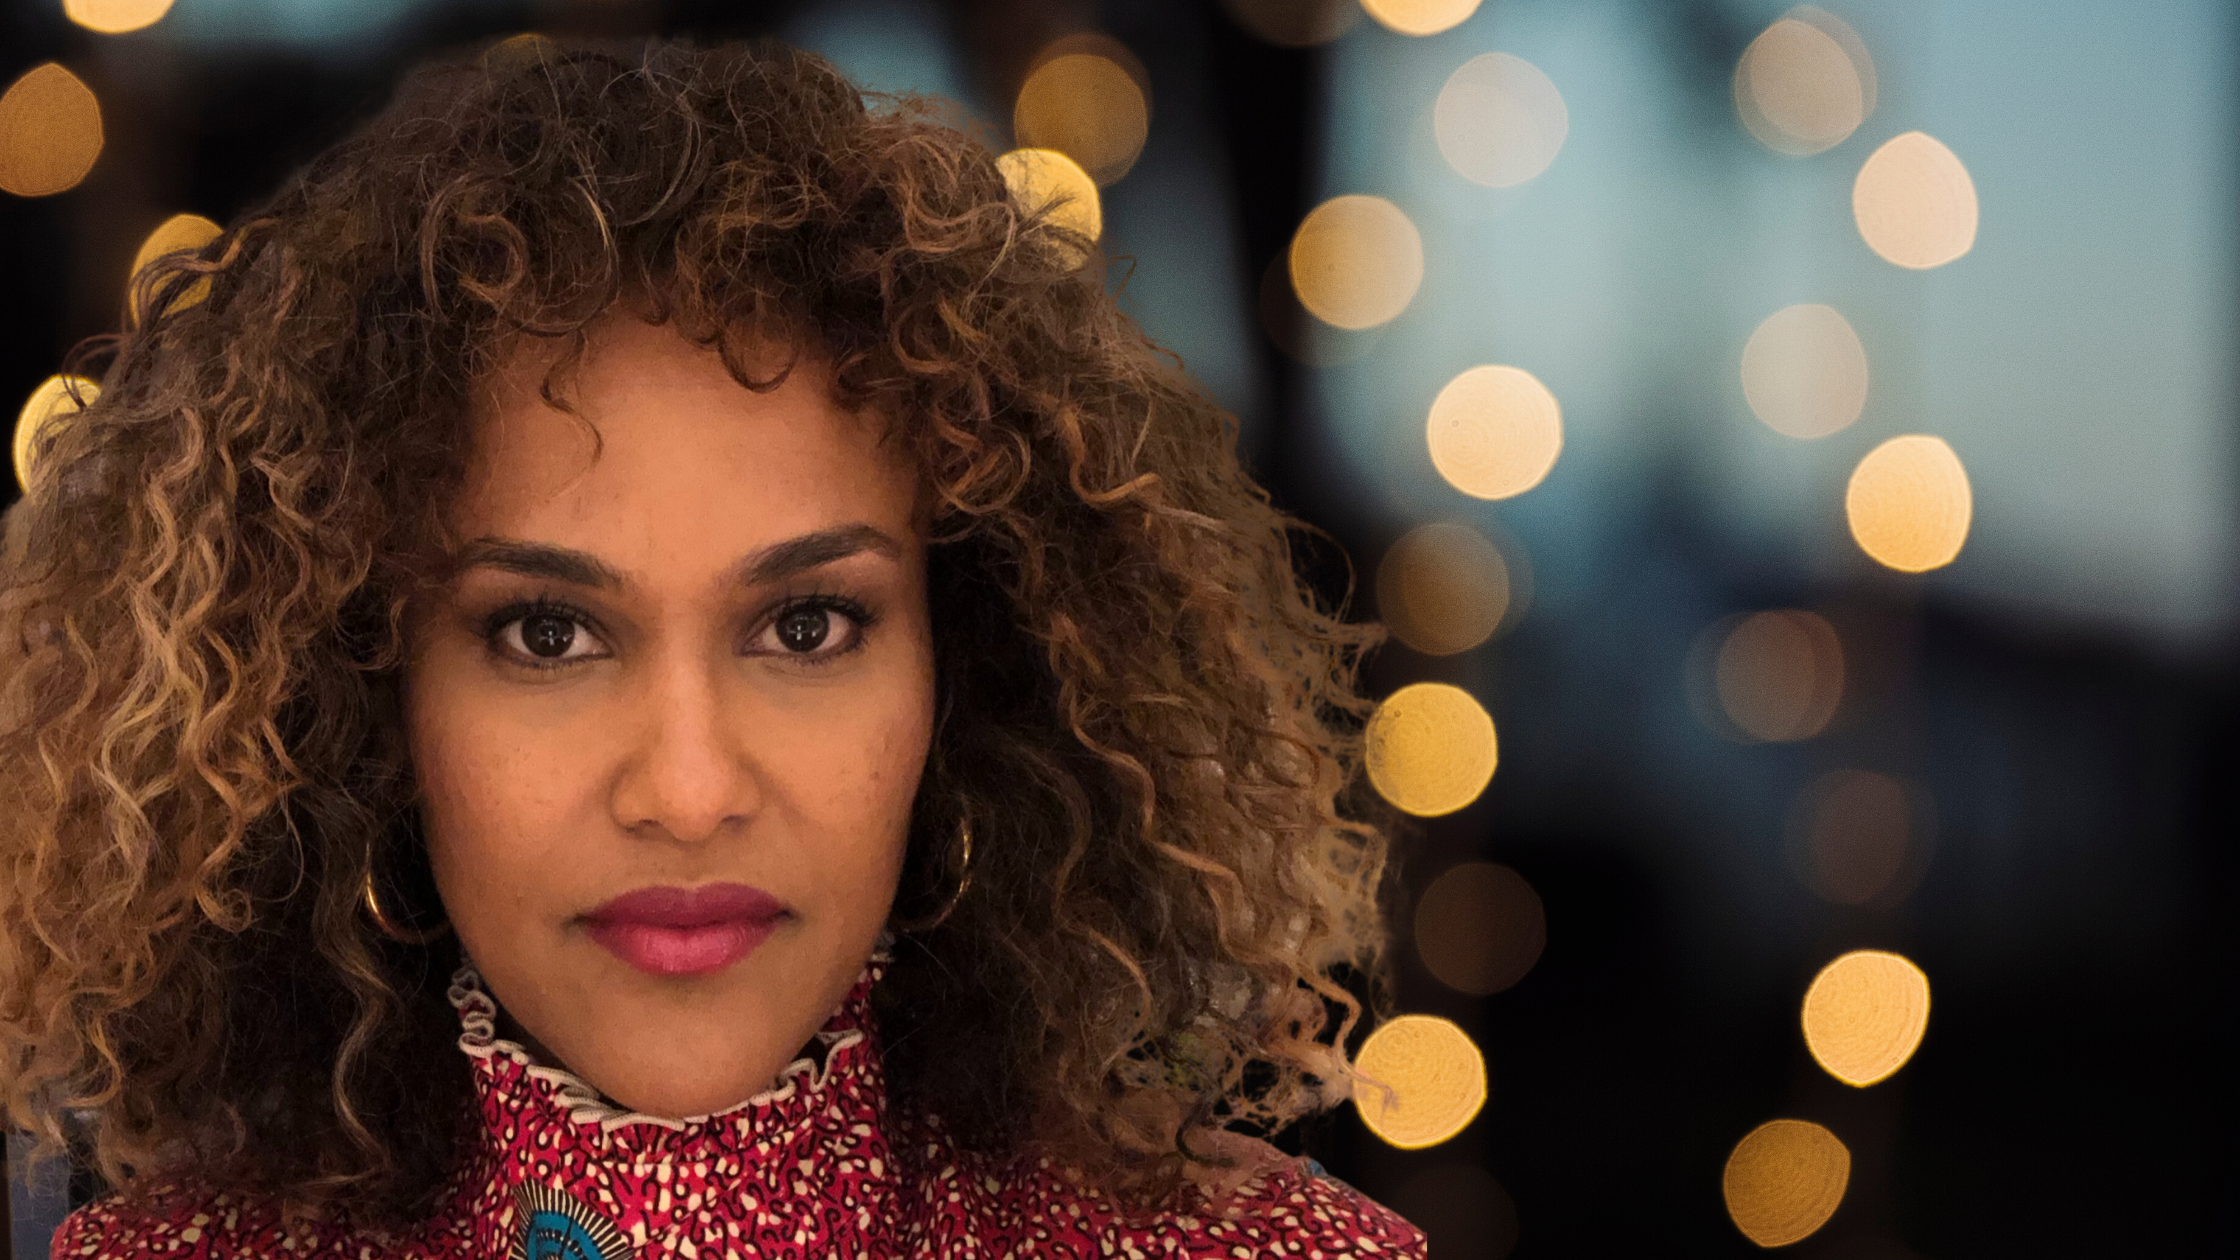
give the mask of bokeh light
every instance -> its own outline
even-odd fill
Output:
[[[33,472],[34,446],[39,438],[96,400],[100,394],[99,384],[85,377],[59,375],[50,377],[34,390],[19,412],[12,442],[13,466],[19,487],[29,492]]]
[[[1403,644],[1428,655],[1452,655],[1480,645],[1493,635],[1509,609],[1511,589],[1508,568],[1499,548],[1481,533],[1465,524],[1437,521],[1409,531],[1389,548],[1379,564],[1377,575],[1377,604],[1380,618]]]
[[[1365,329],[1396,318],[1414,297],[1424,276],[1424,256],[1420,234],[1411,220],[1392,202],[1371,195],[1347,194],[1325,201],[1306,216],[1294,235],[1288,254],[1292,283],[1299,300],[1317,318],[1342,329]]]
[[[1816,439],[1839,431],[1858,419],[1866,400],[1869,375],[1865,349],[1849,322],[1831,306],[1801,303],[1784,308],[1763,321],[1746,343],[1741,362],[1742,381],[1747,402],[1759,419],[1777,432],[1800,439]]]
[[[1823,10],[1801,5],[1767,28],[1748,47],[1738,62],[1732,88],[1738,115],[1752,135],[1769,148],[1794,157],[1820,153],[1848,138],[1874,109],[1875,72],[1864,45],[1850,27]]]
[[[1484,1057],[1467,1033],[1449,1020],[1425,1015],[1402,1015],[1384,1023],[1365,1040],[1354,1063],[1358,1072],[1369,1080],[1355,1087],[1354,1102],[1364,1123],[1385,1142],[1401,1149],[1420,1149],[1446,1141],[1467,1126],[1483,1107],[1488,1091]]]
[[[1853,27],[1827,9],[1806,4],[1793,7],[1783,16],[1809,24],[1836,41],[1850,59],[1861,89],[1863,117],[1872,117],[1878,102],[1878,75],[1874,61],[1865,43]]]
[[[1928,841],[1926,805],[1917,792],[1890,775],[1843,768],[1815,778],[1799,795],[1789,824],[1799,876],[1814,893],[1833,904],[1858,905],[1899,899],[1909,890],[1907,876],[1924,865]]]
[[[1545,910],[1537,893],[1523,877],[1507,866],[1486,862],[1465,862],[1445,870],[1426,887],[1417,904],[1413,930],[1418,953],[1426,968],[1445,985],[1464,993],[1483,996],[1507,990],[1530,972],[1546,945]]]
[[[1972,494],[1966,471],[1956,454],[1938,437],[1916,434],[1892,438],[1874,449],[1856,466],[1848,485],[1845,503],[1850,530],[1859,546],[1878,563],[1903,572],[1924,572],[1947,564],[1957,557],[1965,542],[1972,518]]]
[[[1222,0],[1222,7],[1238,25],[1261,40],[1283,47],[1300,48],[1328,42],[1349,30],[1363,14],[1358,0]]]
[[[1415,1174],[1390,1193],[1385,1204],[1426,1234],[1429,1260],[1502,1260],[1514,1250],[1519,1236],[1519,1219],[1513,1198],[1489,1171],[1474,1163],[1444,1161]]]
[[[65,67],[49,61],[25,72],[0,97],[0,189],[24,197],[52,195],[75,187],[91,169],[102,151],[104,136],[99,105],[92,91]]]
[[[64,0],[64,12],[70,20],[85,28],[104,34],[119,34],[146,28],[159,20],[172,8],[173,0]]]
[[[1288,249],[1274,256],[1263,271],[1257,306],[1261,322],[1271,341],[1288,357],[1307,366],[1326,367],[1358,360],[1379,345],[1388,331],[1387,324],[1359,330],[1337,328],[1314,316],[1298,299],[1290,277]]]
[[[1473,182],[1493,187],[1511,187],[1536,177],[1552,163],[1568,136],[1568,109],[1561,94],[1550,79],[1533,64],[1507,53],[1493,52],[1470,59],[1450,75],[1436,99],[1433,114],[1434,135],[1441,154],[1452,169]]]
[[[1838,709],[1844,690],[1845,667],[1841,642],[1832,626],[1817,614],[1800,610],[1772,610],[1752,614],[1733,624],[1718,647],[1712,676],[1721,711],[1742,735],[1757,741],[1782,742],[1811,738],[1824,730]]]
[[[1068,36],[1045,48],[1018,93],[1013,118],[1015,138],[1020,147],[1056,150],[1074,159],[1099,186],[1111,184],[1133,167],[1145,144],[1150,116],[1148,77],[1137,60],[1124,46],[1107,36],[1086,33]]]
[[[1533,374],[1512,366],[1490,365],[1471,368],[1449,381],[1433,402],[1427,424],[1427,444],[1436,470],[1454,488],[1473,497],[1496,500],[1519,495],[1539,484],[1554,466],[1563,446],[1560,406],[1552,393]]]
[[[1888,1078],[1908,1062],[1925,1033],[1930,1001],[1928,978],[1916,965],[1899,954],[1862,949],[1840,956],[1820,971],[1808,989],[1802,1005],[1802,1025],[1807,1045],[1815,1060],[1833,1076],[1853,1086],[1866,1087]]]
[[[156,259],[173,252],[199,250],[223,234],[220,226],[206,217],[183,212],[166,219],[145,238],[136,253],[132,264],[128,306],[131,320],[136,324],[144,317],[143,303],[154,295],[144,291],[140,280],[141,274]],[[178,297],[172,299],[172,310],[182,309],[203,300],[210,291],[209,277],[202,277],[185,286]]]
[[[1102,235],[1101,204],[1097,187],[1086,171],[1065,154],[1045,149],[1016,149],[1002,155],[997,162],[1013,200],[1024,214],[1038,214],[1048,210],[1052,222],[1093,241]]]
[[[1369,15],[1388,28],[1402,34],[1414,36],[1427,36],[1448,30],[1468,19],[1479,7],[1481,0],[1361,0],[1361,6]]]
[[[1736,1145],[1725,1166],[1722,1189],[1730,1217],[1745,1236],[1761,1247],[1783,1246],[1805,1239],[1823,1226],[1841,1204],[1850,1173],[1850,1153],[1843,1143],[1824,1127],[1804,1120],[1776,1119],[1757,1127]]]
[[[1438,816],[1462,809],[1476,799],[1490,782],[1499,757],[1493,719],[1468,692],[1444,683],[1418,683],[1403,687],[1386,698],[1371,715],[1365,730],[1367,772],[1374,788],[1397,808],[1418,816]]]
[[[1890,263],[1913,269],[1933,268],[1955,260],[1971,249],[1979,223],[1978,195],[1966,168],[1947,146],[1920,131],[1903,133],[1880,146],[1861,167],[1853,188],[1853,208],[1858,229],[1869,247]]]
[[[550,38],[538,32],[521,32],[497,41],[483,52],[481,60],[486,68],[494,71],[509,72],[542,61],[549,60],[558,54],[558,45]]]

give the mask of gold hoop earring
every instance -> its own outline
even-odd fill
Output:
[[[929,931],[946,921],[970,886],[972,879],[971,865],[973,852],[973,839],[968,821],[959,821],[958,838],[963,852],[959,865],[959,881],[956,889],[932,918],[916,922],[895,922],[890,925],[898,932],[920,933]]]
[[[433,929],[414,929],[405,927],[391,917],[381,906],[376,889],[372,846],[368,845],[368,857],[361,887],[361,901],[377,929],[391,940],[408,945],[423,946],[441,939],[453,930],[448,920]]]

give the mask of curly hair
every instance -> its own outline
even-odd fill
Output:
[[[396,699],[406,610],[442,569],[477,387],[527,337],[581,356],[587,326],[623,302],[717,352],[745,388],[772,337],[828,360],[841,401],[889,417],[937,502],[929,559],[939,724],[912,824],[904,902],[965,817],[977,835],[971,890],[937,928],[903,938],[878,999],[893,1107],[937,1115],[962,1141],[1004,1152],[1032,1143],[1129,1197],[1159,1198],[1206,1157],[1190,1139],[1238,1124],[1270,1134],[1350,1093],[1346,1035],[1389,988],[1384,903],[1393,818],[1361,787],[1361,657],[1384,633],[1325,607],[1301,580],[1291,540],[1303,531],[1238,465],[1234,422],[1116,307],[1094,246],[1011,194],[992,150],[919,98],[866,96],[821,59],[774,44],[599,46],[533,42],[415,71],[386,110],[199,251],[171,255],[136,278],[140,324],[74,355],[103,385],[89,409],[41,439],[32,487],[7,515],[0,580],[0,1061],[9,1116],[132,1196],[181,1179],[400,1226],[431,1211],[471,1118],[471,1079],[442,990],[458,948],[386,939],[359,909],[361,885],[383,858],[417,846],[416,794]]]

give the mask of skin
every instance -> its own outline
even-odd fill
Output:
[[[809,1045],[858,976],[892,907],[914,798],[933,734],[934,678],[918,476],[871,416],[850,414],[831,398],[827,371],[807,356],[775,392],[753,393],[672,330],[623,315],[600,324],[566,395],[606,441],[596,458],[586,426],[538,398],[546,360],[532,350],[497,372],[476,428],[470,478],[450,517],[458,536],[550,544],[596,555],[622,579],[612,590],[473,563],[415,610],[405,685],[406,720],[433,872],[446,911],[504,1013],[501,1029],[630,1110],[674,1118],[723,1112],[765,1089]],[[774,894],[790,912],[753,953],[708,976],[660,977],[637,970],[588,936],[583,916],[616,895],[650,886],[694,886],[740,882]],[[731,571],[769,546],[813,532],[862,525],[891,540],[769,583],[742,583]],[[485,637],[490,618],[541,594],[588,614],[579,622],[540,613],[506,621]],[[843,595],[868,609],[871,624],[800,602],[811,595]]]

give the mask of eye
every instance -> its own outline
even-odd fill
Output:
[[[594,656],[597,637],[590,632],[584,615],[560,604],[540,603],[503,609],[490,619],[487,634],[493,646],[514,661],[535,668],[554,668]]]
[[[793,602],[780,609],[764,631],[764,649],[775,654],[801,659],[805,663],[821,663],[859,649],[872,617],[853,601],[834,596],[821,596]]]

